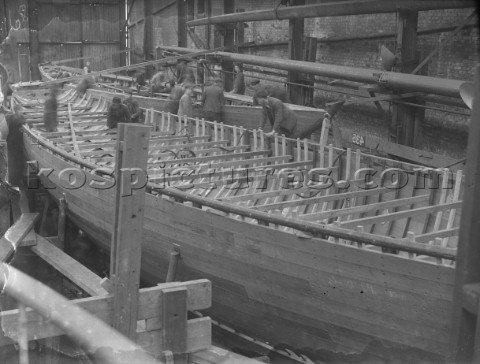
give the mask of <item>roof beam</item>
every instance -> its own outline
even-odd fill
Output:
[[[296,71],[319,76],[330,77],[334,79],[345,80],[370,84],[377,84],[387,89],[400,90],[407,92],[416,92],[460,98],[459,87],[467,81],[439,78],[378,70],[311,62],[300,61],[296,60],[289,60],[278,58],[217,51],[210,54],[225,60],[289,71]],[[161,49],[171,51],[187,54],[193,50],[186,48],[167,46],[162,46]],[[204,54],[202,50],[200,54]]]
[[[402,9],[407,9],[413,11],[421,11],[437,9],[464,8],[471,8],[475,7],[474,1],[468,0],[423,1],[411,1],[404,0],[400,2],[392,0],[356,0],[354,1],[344,1],[332,2],[309,5],[284,7],[274,9],[227,14],[218,16],[198,19],[187,22],[187,26],[196,26],[212,24],[219,24],[239,22],[291,19],[319,17],[344,16],[348,15],[371,14],[375,14],[396,12]]]

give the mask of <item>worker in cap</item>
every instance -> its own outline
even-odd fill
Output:
[[[216,78],[213,84],[206,87],[202,95],[201,102],[203,106],[204,115],[207,120],[212,121],[222,122],[222,114],[224,102],[224,96],[223,92],[222,81],[220,78]]]
[[[235,74],[234,82],[233,83],[233,87],[232,91],[229,92],[232,93],[236,93],[234,94],[244,95],[245,93],[245,80],[243,72],[243,68],[242,64],[238,63],[237,62],[234,66]]]
[[[127,108],[122,102],[120,97],[116,96],[112,98],[112,103],[109,108],[107,115],[107,126],[110,130],[116,128],[118,123],[130,123],[131,119],[130,114]]]
[[[129,112],[131,118],[131,122],[134,123],[142,123],[143,121],[143,113],[139,106],[138,102],[133,99],[133,93],[131,90],[127,92],[128,96],[123,102],[123,103],[127,108]]]

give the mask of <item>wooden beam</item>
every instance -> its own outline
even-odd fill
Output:
[[[119,52],[118,57],[118,66],[125,66],[127,62],[126,63],[127,58],[126,49],[127,44],[126,43],[127,32],[129,31],[127,29],[128,19],[125,19],[130,16],[130,10],[127,16],[124,4],[124,0],[118,0],[118,17],[119,33],[118,48]],[[131,11],[131,6],[130,9]]]
[[[174,171],[179,168],[178,165],[180,164],[187,168],[191,168],[193,170],[197,173],[201,171],[212,170],[220,170],[223,168],[227,168],[234,171],[233,167],[246,168],[250,167],[253,169],[255,168],[268,167],[272,166],[276,163],[286,163],[292,159],[292,156],[287,155],[285,156],[271,157],[243,160],[224,161],[220,162],[185,165],[185,162],[183,162],[183,158],[169,161],[163,161],[159,162],[163,168],[160,168],[162,173],[170,173]],[[164,163],[171,164],[175,164],[178,166],[167,167],[169,168],[163,167]]]
[[[394,190],[383,187],[381,188],[369,189],[343,193],[322,196],[302,199],[269,204],[257,206],[253,207],[257,210],[263,211],[265,210],[282,209],[284,208],[298,206],[306,204],[331,202],[344,199],[355,198],[374,195],[391,192],[394,192]]]
[[[187,353],[187,307],[186,303],[187,299],[187,290],[183,287],[178,287],[162,290],[163,305],[162,310],[162,319],[163,325],[162,329],[163,343],[163,349],[171,351],[174,355],[175,363],[186,364],[187,360],[186,351]]]
[[[305,77],[308,80],[304,82],[308,87],[304,87],[300,90],[302,90],[302,105],[308,105],[313,107],[314,90],[314,86],[315,76],[306,74]],[[317,38],[311,37],[305,37],[305,44],[303,53],[303,61],[316,62],[317,48]]]
[[[289,32],[288,55],[291,60],[303,60],[304,24],[304,18],[289,19]],[[302,105],[302,89],[300,86],[288,84],[287,87],[287,94],[290,100],[293,104]],[[287,78],[287,82],[300,83],[301,74],[295,71],[289,71]],[[305,5],[305,0],[293,0],[292,6],[298,6]]]
[[[71,104],[68,104],[68,120],[70,128],[71,136],[74,148],[74,154],[78,157],[80,153],[78,144],[76,138],[75,129],[73,123],[71,109]]]
[[[143,41],[144,59],[147,61],[155,59],[154,48],[154,36],[153,38],[154,31],[152,15],[153,9],[153,0],[144,0],[144,16],[145,20],[144,24]],[[153,73],[153,66],[147,66],[146,69],[147,70],[146,75],[147,79],[151,77]]]
[[[215,182],[215,178],[229,180],[232,182],[244,176],[252,176],[261,172],[265,169],[269,169],[270,171],[279,170],[285,168],[297,168],[301,167],[308,168],[314,163],[311,161],[304,161],[302,162],[298,162],[275,164],[264,166],[258,169],[256,167],[232,169],[227,169],[216,171],[196,172],[195,168],[184,167],[187,168],[186,172],[192,172],[189,174],[177,174],[172,176],[167,173],[149,176],[149,182],[169,183],[173,182],[184,181],[184,182],[189,181],[193,183],[193,179],[214,178],[212,182]]]
[[[231,91],[233,88],[233,83],[234,75],[233,73],[234,69],[232,61],[223,61],[222,64],[224,87],[225,91]],[[225,31],[223,39],[223,46],[229,47],[233,47],[235,44],[235,31],[234,27],[226,26]],[[235,1],[229,0],[223,0],[223,6],[224,14],[235,13]]]
[[[146,179],[146,173],[150,127],[136,124],[122,124],[117,127],[117,139],[115,173],[119,180],[116,186],[113,230],[112,234],[111,263],[110,275],[114,288],[114,306],[113,327],[134,341],[136,338],[138,295],[140,280],[140,267],[143,230],[143,222]],[[131,169],[136,169],[137,186],[132,186],[134,180]]]
[[[176,4],[177,2],[177,0],[173,0],[158,9],[151,14],[153,15],[157,15],[159,14],[168,8]]]
[[[398,70],[403,73],[410,73],[418,62],[417,55],[417,39],[418,17],[418,11],[404,10],[398,11],[397,34],[397,38],[396,42],[397,46],[396,54],[397,56]],[[422,122],[416,118],[416,109],[405,105],[400,105],[396,104],[394,108],[393,122],[396,129],[396,134],[395,136],[397,143],[414,147],[417,143],[419,137],[418,132],[420,126],[415,124]]]
[[[93,296],[110,294],[100,284],[101,278],[58,248],[49,241],[41,236],[37,235],[37,244],[31,248],[31,250],[67,278],[87,293]]]
[[[363,213],[381,210],[381,209],[385,209],[402,206],[415,203],[420,203],[428,201],[429,195],[420,195],[422,196],[411,197],[369,204],[347,208],[340,209],[307,214],[299,215],[300,218],[305,219],[311,221],[328,219],[342,216],[346,216],[359,213]]]
[[[29,44],[31,75],[32,80],[41,80],[41,75],[38,67],[39,63],[39,57],[40,53],[39,48],[39,38],[38,15],[38,5],[36,0],[28,0],[28,13],[29,35]]]
[[[386,221],[396,220],[404,218],[408,218],[416,216],[419,216],[444,210],[455,209],[461,207],[461,201],[450,203],[440,204],[432,206],[424,207],[403,211],[396,212],[377,216],[363,218],[359,219],[351,220],[341,223],[341,227],[348,228],[353,228],[359,225],[363,226],[368,225],[379,223]]]
[[[179,47],[187,47],[187,30],[186,32],[187,5],[185,0],[177,0],[177,29],[178,39],[177,43]]]
[[[459,228],[448,228],[450,229],[446,229],[434,231],[427,233],[415,236],[415,241],[425,243],[436,239],[437,238],[444,238],[458,235],[459,231]]]
[[[77,329],[83,330],[83,334],[92,329],[88,336],[97,341],[96,346],[117,338],[107,335],[107,337],[98,337],[96,332],[97,324],[90,315],[85,315],[85,311],[100,320],[103,331],[106,325],[112,325],[112,321],[114,306],[114,299],[112,295],[90,297],[68,301],[38,282],[16,288],[14,282],[8,281],[7,293],[23,299],[24,296],[30,296],[32,300],[31,304],[26,305],[36,310],[27,309],[26,323],[29,329],[27,333],[29,341],[63,335]],[[162,294],[163,290],[180,289],[186,289],[186,299],[183,305],[188,310],[199,310],[209,308],[211,304],[211,284],[207,279],[193,281],[168,283],[159,285],[155,287],[141,289],[139,293],[138,310],[138,320],[147,320],[157,318],[164,310],[165,303]],[[211,344],[210,337],[203,334],[210,334],[210,318],[202,318],[202,320],[189,320],[186,326],[187,336],[186,351],[191,352],[209,348]],[[0,346],[9,345],[18,337],[18,310],[0,311],[0,319],[2,323],[2,329],[0,333]],[[157,321],[160,324],[150,328],[151,332],[144,332],[140,334],[138,344],[149,351],[162,348],[161,329],[164,325]],[[60,308],[50,314],[43,308],[50,307],[49,302],[44,301],[51,301],[53,309]],[[112,345],[121,351],[128,350],[128,347],[119,347]],[[36,290],[24,291],[23,287],[36,288]],[[78,318],[82,319],[77,327],[71,323],[78,322]],[[21,284],[24,280],[24,274],[20,273]],[[84,310],[81,314],[77,314],[79,309]],[[157,338],[157,342],[152,342],[152,338]],[[63,321],[61,325],[58,325],[58,320]],[[39,293],[43,299],[39,300]],[[43,315],[48,316],[47,320]],[[126,343],[122,339],[121,343]],[[81,341],[83,345],[86,341]]]
[[[480,327],[464,310],[463,290],[465,284],[480,283],[480,225],[477,220],[480,215],[480,125],[480,66],[476,65],[473,107],[468,136],[467,157],[466,168],[468,172],[465,177],[462,208],[462,217],[460,221],[460,229],[458,241],[457,259],[455,275],[455,285],[453,295],[453,303],[451,321],[452,326],[450,339],[451,361],[466,360],[471,360],[473,354],[474,339],[476,335],[476,326]],[[476,347],[477,354],[480,348]]]
[[[13,226],[8,229],[4,235],[0,240],[0,263],[5,261],[9,259],[14,252],[20,245],[22,241],[27,235],[34,226],[39,217],[39,213],[22,213],[19,219],[15,222]]]
[[[460,8],[473,8],[476,2],[468,0],[464,1],[460,0],[444,1],[414,1],[404,0],[400,3],[394,0],[349,0],[347,1],[331,1],[300,6],[280,7],[276,9],[255,10],[247,12],[243,14],[227,14],[199,19],[189,22],[188,26],[195,26],[211,24],[217,24],[232,23],[241,21],[245,22],[256,21],[302,18],[324,17],[369,14],[393,13],[401,9],[409,9],[421,11],[437,9]]]

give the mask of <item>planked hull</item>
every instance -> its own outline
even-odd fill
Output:
[[[166,276],[169,254],[174,243],[180,246],[181,258],[176,279],[182,280],[206,278],[213,282],[213,305],[208,314],[218,321],[226,323],[239,331],[275,346],[287,346],[320,358],[325,351],[348,354],[368,353],[385,356],[402,351],[420,351],[444,357],[447,353],[451,323],[445,318],[450,317],[453,295],[454,267],[450,264],[436,264],[434,260],[413,259],[407,254],[389,254],[357,244],[345,244],[337,239],[311,235],[287,228],[276,228],[274,224],[261,224],[255,219],[220,212],[221,206],[214,208],[189,202],[187,195],[173,199],[161,190],[152,189],[147,193],[142,244],[142,277],[151,284],[163,281]],[[53,168],[52,174],[41,176],[55,199],[65,195],[70,216],[86,233],[105,249],[109,249],[114,200],[113,189],[100,190],[88,187],[94,176],[86,172],[86,180],[82,188],[70,188],[65,178],[57,172],[78,165],[73,158],[66,158],[47,144],[40,144],[34,133],[26,133],[24,139],[28,158],[38,162],[38,167]],[[429,232],[437,219],[439,227],[447,217],[439,220],[432,214],[433,218],[408,218],[408,224],[372,224],[371,232],[380,235],[403,236],[406,230]],[[412,187],[401,192],[386,192],[369,198],[378,198],[377,203],[389,196],[414,193]],[[377,218],[378,211],[363,217]],[[430,194],[432,199],[443,199],[440,195]],[[412,201],[409,206],[420,205]]]

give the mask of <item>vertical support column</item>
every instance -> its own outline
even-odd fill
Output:
[[[463,309],[464,303],[463,287],[466,283],[480,283],[480,224],[478,224],[478,216],[480,216],[480,177],[480,132],[480,67],[478,64],[476,68],[474,99],[468,138],[466,173],[464,185],[465,189],[463,195],[469,197],[463,199],[462,208],[462,215],[459,232],[453,298],[453,308],[451,320],[452,325],[450,338],[451,348],[451,362],[464,361],[470,361],[472,356],[474,344],[476,340],[475,355],[477,359],[472,362],[478,362],[480,357],[480,327],[479,316],[475,317]]]
[[[187,289],[184,287],[162,289],[162,298],[163,302],[162,309],[162,320],[163,324],[162,331],[163,344],[162,347],[164,351],[171,351],[174,355],[174,363],[179,364],[186,364],[188,356],[186,353],[187,349]]]
[[[153,24],[152,14],[153,10],[153,0],[144,0],[144,42],[143,46],[144,50],[144,57],[146,61],[153,60],[154,55]],[[146,66],[146,77],[149,78],[153,75],[153,66]]]
[[[58,231],[57,229],[59,248],[63,250],[64,248],[65,242],[66,226],[67,218],[66,213],[67,203],[65,197],[63,197],[59,199],[59,205],[58,226]]]
[[[418,63],[417,50],[418,11],[402,10],[398,12],[397,37],[397,71],[405,73],[411,73]],[[424,112],[416,108],[410,106],[399,104],[394,105],[393,128],[396,132],[397,143],[414,147],[418,141],[420,127],[423,117]],[[419,113],[417,116],[417,110]]]
[[[124,0],[118,0],[119,18],[119,50],[126,50],[126,38],[127,34],[126,25],[127,25],[126,20],[127,15],[125,9],[125,5]],[[127,53],[120,53],[118,56],[118,66],[126,66]],[[129,3],[132,1],[134,0],[130,0]]]
[[[10,211],[9,196],[8,192],[5,188],[1,188],[0,191],[0,236],[3,236],[6,231],[7,231],[11,224],[10,219]],[[8,166],[7,149],[7,145],[6,141],[0,139],[0,179],[5,180],[7,175]],[[5,120],[0,120],[0,128],[2,127],[1,123],[7,124]]]
[[[177,7],[178,21],[177,25],[178,27],[178,46],[181,47],[187,47],[187,32],[186,27],[187,9],[187,5],[185,1],[186,0],[177,0]]]
[[[39,61],[39,47],[38,24],[38,5],[36,0],[28,0],[28,10],[29,32],[29,37],[30,45],[29,43],[30,61],[30,72],[32,80],[41,80],[41,75],[38,67]]]
[[[289,34],[288,53],[291,60],[303,60],[304,20],[304,18],[298,18],[289,20]],[[287,87],[287,94],[291,102],[295,104],[302,104],[302,90],[301,86],[289,85]],[[300,83],[300,72],[289,71],[287,79],[289,82]],[[305,5],[305,0],[294,0],[290,2],[292,6],[296,6]]]
[[[311,37],[305,37],[304,60],[310,62],[315,62],[317,53],[317,38]],[[313,89],[315,77],[314,75],[306,75],[304,76],[312,81],[304,81],[305,85],[312,86],[312,87],[303,89],[302,105],[314,106],[313,105],[314,89]]]
[[[227,91],[231,91],[233,87],[233,82],[234,78],[233,71],[233,62],[229,61],[222,61],[222,69],[224,72],[224,89]],[[235,45],[235,30],[233,24],[229,23],[227,24],[222,24],[225,28],[224,42],[223,46],[227,47]],[[235,10],[235,1],[229,0],[224,0],[224,14],[233,13]],[[233,49],[228,50],[233,52]]]
[[[132,340],[136,341],[136,336],[138,301],[138,292],[140,280],[141,251],[143,231],[143,221],[145,198],[145,188],[147,181],[146,172],[150,127],[136,124],[122,124],[118,124],[117,139],[117,150],[115,174],[117,180],[115,197],[114,214],[111,249],[111,261],[110,276],[113,286],[114,300],[113,323],[114,328]]]
[[[8,22],[6,4],[4,1],[0,1],[0,43],[8,36],[9,26]]]
[[[236,37],[235,43],[236,41],[237,46],[244,43],[245,25],[245,23],[243,22],[240,22],[236,23],[236,34],[235,39]],[[242,12],[245,12],[245,9],[241,8],[240,8],[235,11],[240,13]],[[236,51],[239,53],[242,53],[240,48]]]

